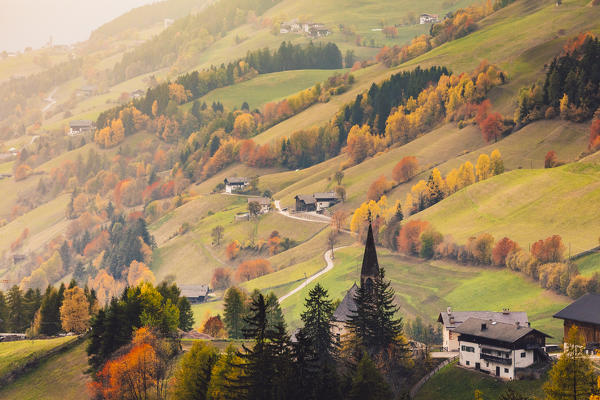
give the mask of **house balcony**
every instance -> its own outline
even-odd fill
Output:
[[[512,365],[512,359],[510,358],[506,358],[494,356],[487,354],[481,353],[480,355],[480,359],[481,359],[492,362],[497,363],[504,365]]]

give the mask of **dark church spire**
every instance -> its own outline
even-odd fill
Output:
[[[379,273],[379,268],[376,250],[374,237],[371,222],[369,225],[362,266],[361,271],[361,286],[365,284],[368,279],[375,280],[375,278]]]

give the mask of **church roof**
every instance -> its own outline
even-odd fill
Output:
[[[342,301],[339,305],[335,311],[333,315],[333,321],[340,322],[346,322],[350,313],[356,311],[356,304],[354,298],[358,289],[358,287],[355,282],[352,287],[348,291]]]
[[[379,268],[376,250],[372,227],[370,223],[366,242],[361,271],[361,277],[366,277],[370,276],[373,277],[379,275]]]

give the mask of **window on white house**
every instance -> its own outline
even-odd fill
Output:
[[[521,352],[521,358],[525,358],[526,356],[526,352]]]
[[[469,366],[470,365],[470,361],[466,361],[466,365]]]
[[[507,373],[509,372],[509,369],[508,368],[504,368],[504,372]]]
[[[462,345],[461,348],[462,351],[474,353],[475,350],[474,347]]]

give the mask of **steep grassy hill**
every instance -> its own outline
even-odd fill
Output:
[[[468,187],[428,209],[412,217],[428,221],[443,233],[453,235],[456,240],[463,242],[469,237],[484,232],[490,233],[498,239],[506,235],[525,248],[534,241],[556,234],[561,235],[566,245],[570,246],[572,255],[596,246],[598,242],[598,226],[600,226],[600,217],[594,205],[600,200],[600,166],[595,164],[581,164],[577,163],[553,169],[531,170],[518,170],[506,173]]]
[[[552,342],[559,342],[562,335],[562,325],[560,321],[553,319],[552,315],[570,302],[567,298],[542,289],[535,283],[523,276],[504,269],[463,266],[441,261],[427,262],[391,253],[379,247],[378,251],[380,267],[385,268],[387,277],[396,291],[396,300],[400,307],[400,313],[406,318],[411,319],[419,315],[428,323],[434,324],[439,312],[449,306],[459,310],[500,310],[504,308],[526,311],[533,326],[553,336]],[[289,325],[293,328],[299,326],[299,318],[303,308],[303,301],[311,287],[318,282],[326,288],[332,298],[343,298],[346,292],[359,278],[362,258],[363,245],[337,250],[334,269],[283,302],[282,307]]]
[[[89,367],[87,363],[87,355],[85,349],[86,343],[84,342],[64,352],[52,356],[40,364],[36,368],[5,387],[0,388],[0,398],[5,399],[41,400],[80,399],[89,398],[86,385],[90,378],[85,372]],[[24,341],[26,345],[32,341]]]

